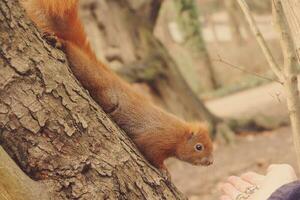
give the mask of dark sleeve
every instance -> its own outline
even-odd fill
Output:
[[[272,194],[268,199],[269,200],[300,200],[300,181],[296,181],[285,185],[281,187]]]

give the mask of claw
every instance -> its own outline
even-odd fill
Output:
[[[164,164],[160,169],[160,171],[165,179],[169,181],[171,181],[171,176],[168,170]]]
[[[59,38],[53,33],[46,32],[42,34],[42,37],[45,41],[46,40],[47,43],[53,47],[58,49],[62,49],[63,46]]]

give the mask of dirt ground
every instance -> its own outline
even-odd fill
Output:
[[[283,127],[277,130],[260,133],[256,135],[241,136],[237,138],[236,143],[230,146],[226,145],[216,145],[214,166],[206,167],[193,166],[174,159],[169,160],[167,164],[171,174],[172,179],[176,186],[192,200],[217,200],[219,196],[217,188],[218,184],[230,175],[237,175],[250,170],[263,173],[270,163],[288,163],[296,167],[295,155],[293,148],[292,137],[290,127]],[[249,115],[254,115],[258,113],[268,113],[280,117],[288,117],[283,99],[284,96],[280,85],[276,83],[272,83],[264,86],[249,90],[206,103],[208,107],[215,113],[221,116],[232,117],[244,116],[246,112]]]

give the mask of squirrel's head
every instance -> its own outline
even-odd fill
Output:
[[[177,147],[176,157],[177,157],[181,160],[188,162],[195,165],[203,165],[207,166],[213,164],[213,156],[212,154],[213,150],[213,146],[211,138],[210,138],[208,129],[206,125],[202,123],[189,123],[188,125],[189,129],[187,130],[187,134],[184,135],[184,137]]]

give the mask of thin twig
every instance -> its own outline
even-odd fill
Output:
[[[244,68],[246,67],[241,67],[233,64],[228,61],[224,60],[220,55],[218,55],[218,59],[212,59],[213,62],[219,62],[224,64],[228,66],[243,72],[249,74],[250,74],[257,77],[265,80],[279,82],[277,83],[284,84],[281,81],[274,79],[266,77],[263,76],[254,72],[249,71]]]
[[[257,23],[256,25],[255,21],[245,0],[237,0],[250,26],[253,33],[254,33],[255,37],[265,56],[271,69],[275,74],[278,78],[280,82],[283,82],[283,76],[281,72],[281,70],[279,66],[276,62],[269,48],[268,47],[266,42],[262,34],[258,28]]]

